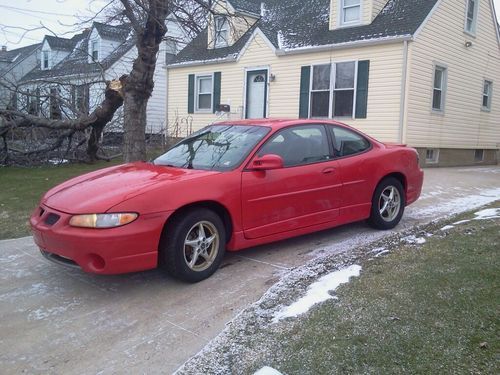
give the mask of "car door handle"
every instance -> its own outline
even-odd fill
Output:
[[[335,172],[335,168],[329,167],[330,168],[326,168],[322,170],[322,173],[325,174],[331,174]]]

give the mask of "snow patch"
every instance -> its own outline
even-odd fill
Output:
[[[458,225],[469,222],[472,220],[464,219],[466,220],[461,220],[453,223],[453,225]]]
[[[333,272],[322,277],[317,281],[310,285],[305,296],[301,298],[297,301],[276,313],[273,322],[277,322],[282,319],[289,317],[294,317],[306,313],[310,308],[316,304],[336,297],[333,296],[328,292],[333,291],[343,284],[348,282],[351,277],[359,276],[362,267],[358,265],[351,265],[349,267]]]
[[[374,255],[376,256],[373,257],[377,258],[381,256],[389,253],[391,251],[387,250],[383,250],[381,251]]]
[[[442,231],[446,231],[455,227],[454,225],[446,225],[443,227],[439,229]]]
[[[485,220],[489,219],[500,218],[500,208],[490,208],[488,209],[484,209],[473,214],[477,217],[475,217],[474,220]]]
[[[254,373],[254,375],[283,375],[282,373],[277,370],[273,368],[268,366],[265,366],[261,368],[261,369]]]
[[[417,237],[414,235],[409,235],[411,236],[403,237],[402,240],[403,241],[409,244],[422,244],[426,243],[426,239],[422,237]]]

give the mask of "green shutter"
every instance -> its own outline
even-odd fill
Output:
[[[357,84],[356,103],[355,118],[366,118],[367,116],[368,85],[369,79],[369,68],[370,60],[358,61],[358,73]]]
[[[309,118],[309,97],[310,75],[310,66],[303,66],[301,68],[300,91],[299,114],[299,118]]]
[[[213,113],[214,113],[219,110],[220,101],[221,93],[221,72],[215,72],[213,78],[214,82],[213,83]]]
[[[189,74],[188,79],[188,113],[192,114],[193,112],[194,114],[194,98],[195,92],[194,94],[195,88],[195,75],[193,74]]]

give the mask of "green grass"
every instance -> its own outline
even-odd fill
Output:
[[[475,221],[458,226],[448,236],[439,231],[421,247],[403,246],[386,257],[364,262],[362,275],[337,290],[338,301],[332,300],[312,309],[309,315],[290,325],[269,340],[276,343],[277,357],[271,365],[286,374],[357,374],[366,373],[389,374],[412,373],[424,374],[477,373],[488,374],[499,373],[498,356],[500,349],[498,305],[499,301],[500,238],[499,229],[500,219],[484,221]],[[255,363],[249,367],[258,368],[263,364]],[[483,349],[481,343],[487,343]]]
[[[73,164],[58,166],[47,166],[35,168],[28,168],[6,167],[0,168],[0,239],[14,238],[29,235],[28,219],[31,213],[38,203],[42,195],[50,188],[68,179],[91,171],[120,163],[120,161],[114,161],[109,163],[103,162],[92,164]]]

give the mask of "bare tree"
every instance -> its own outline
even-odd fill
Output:
[[[137,56],[134,60],[130,72],[112,82],[107,82],[103,101],[91,113],[74,110],[72,116],[54,116],[53,109],[60,108],[61,99],[56,92],[49,92],[44,98],[49,101],[50,112],[46,118],[35,116],[35,112],[28,107],[26,111],[22,111],[12,106],[0,111],[0,136],[3,140],[4,155],[8,155],[7,134],[15,129],[40,128],[58,132],[51,144],[37,149],[21,150],[21,154],[30,155],[64,146],[69,150],[76,133],[84,131],[86,136],[74,143],[80,147],[85,141],[87,148],[86,152],[88,161],[94,161],[100,158],[98,154],[98,143],[104,128],[113,117],[119,108],[123,105],[123,157],[126,162],[146,159],[146,142],[147,106],[154,89],[154,75],[160,46],[167,32],[166,19],[169,14],[174,14],[184,28],[194,35],[206,27],[208,14],[212,11],[213,0],[110,0],[99,15],[105,15],[108,23],[128,24],[132,30]],[[11,91],[28,98],[36,96],[39,101],[38,93],[24,91],[15,85],[11,85]]]

